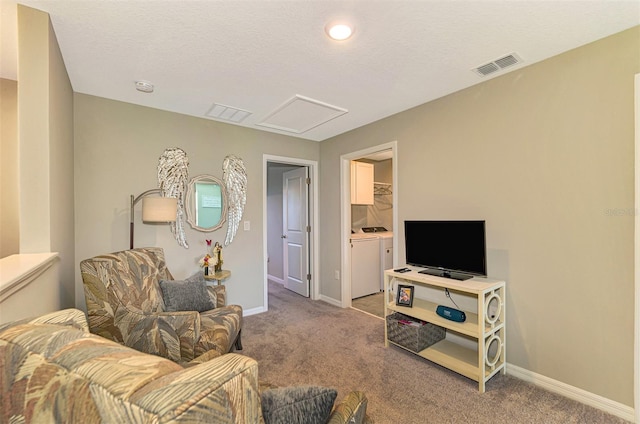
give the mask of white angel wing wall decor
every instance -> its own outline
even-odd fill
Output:
[[[163,196],[168,197],[172,197],[177,199],[177,216],[176,221],[171,223],[171,230],[180,246],[188,249],[184,228],[184,201],[187,185],[189,180],[188,175],[188,167],[189,161],[185,152],[179,148],[167,148],[159,159],[158,168],[158,184]]]
[[[247,178],[245,166],[241,158],[229,154],[223,161],[223,179],[228,197],[228,225],[226,237],[224,245],[227,246],[232,242],[238,229],[243,213],[246,202],[246,196]]]

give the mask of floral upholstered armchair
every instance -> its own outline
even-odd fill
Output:
[[[228,353],[234,348],[241,349],[240,335],[242,323],[242,308],[237,305],[226,306],[226,295],[225,286],[207,286],[203,280],[175,281],[166,266],[163,249],[159,248],[138,248],[99,256],[81,261],[80,266],[84,286],[85,298],[91,332],[143,352],[161,356],[183,364],[203,355],[209,359]]]

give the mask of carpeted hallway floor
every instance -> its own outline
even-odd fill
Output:
[[[359,310],[369,313],[380,318],[384,318],[384,295],[381,291],[380,293],[370,295],[358,298],[352,300],[352,307]]]
[[[243,354],[258,359],[260,379],[282,386],[309,384],[337,388],[339,402],[350,390],[363,390],[369,399],[368,413],[379,424],[472,423],[498,424],[527,423],[626,423],[619,418],[544,390],[507,375],[498,375],[489,381],[484,395],[479,393],[475,382],[396,347],[384,348],[384,321],[353,309],[342,309],[320,301],[309,300],[286,290],[277,284],[269,283],[269,312],[246,317],[243,326]]]

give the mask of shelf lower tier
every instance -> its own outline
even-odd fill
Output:
[[[448,320],[436,314],[437,304],[423,299],[416,298],[412,307],[399,306],[392,302],[388,302],[386,306],[387,311],[395,311],[445,328],[468,336],[474,338],[478,339],[478,315],[471,312],[465,312],[467,320],[461,323]],[[483,335],[487,336],[503,326],[503,322],[499,320],[492,326],[484,324]]]
[[[449,341],[445,339],[419,352],[415,352],[388,339],[388,343],[399,347],[433,362],[475,381],[480,382],[482,377],[478,367],[478,355],[477,351],[473,350]],[[492,370],[484,370],[484,381],[489,379],[504,367],[504,363],[496,365]]]

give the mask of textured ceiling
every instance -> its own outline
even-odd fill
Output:
[[[74,91],[204,118],[216,103],[251,112],[239,125],[319,141],[344,132],[640,24],[640,1],[629,1],[520,1],[318,0],[200,1],[180,0],[24,0],[19,3],[49,12]],[[297,95],[349,111],[311,128],[299,133],[258,125]],[[2,26],[0,76],[16,80],[15,0],[1,0]],[[344,42],[328,40],[323,29],[328,22],[345,17],[355,25],[355,34]],[[472,69],[514,52],[524,62],[483,78]],[[135,91],[135,80],[148,80],[156,86],[151,95]],[[301,122],[314,121],[308,116],[300,116]]]

